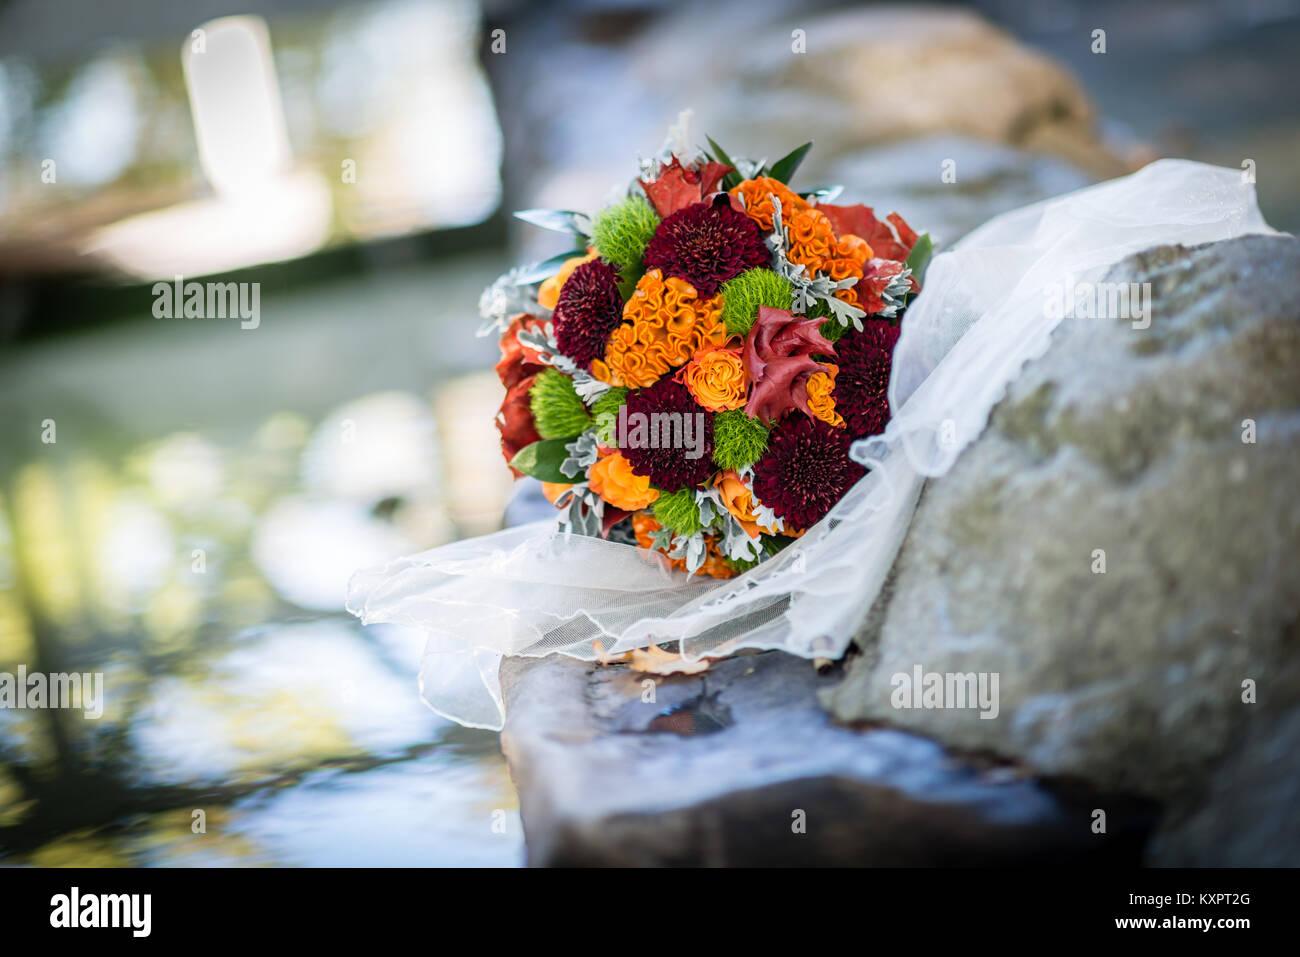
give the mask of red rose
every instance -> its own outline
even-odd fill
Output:
[[[858,299],[859,306],[870,316],[875,315],[885,308],[886,304],[883,298],[884,291],[890,284],[905,268],[904,263],[887,259],[875,258],[868,261],[863,268],[863,276],[854,288]],[[915,277],[908,277],[913,293],[920,289]]]
[[[494,368],[501,382],[507,389],[511,389],[523,378],[532,376],[547,367],[537,360],[537,353],[521,344],[516,336],[520,330],[533,331],[539,329],[546,322],[542,318],[525,313],[520,313],[512,318],[510,324],[500,339],[501,358]]]
[[[537,375],[532,374],[510,386],[496,417],[496,424],[501,437],[502,452],[507,463],[523,448],[541,439],[535,427],[530,404],[529,392]],[[515,478],[523,474],[512,468]]]

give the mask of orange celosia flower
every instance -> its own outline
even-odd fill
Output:
[[[865,264],[876,255],[869,243],[859,236],[851,233],[835,234],[836,222],[783,184],[768,176],[742,182],[730,191],[731,196],[743,198],[747,212],[765,233],[772,231],[774,208],[771,197],[775,193],[782,205],[782,220],[786,228],[788,246],[787,255],[792,263],[805,265],[808,277],[822,273],[837,281],[863,278]],[[856,284],[834,292],[835,297],[852,305],[859,305]],[[846,209],[842,207],[827,207],[834,212]],[[841,225],[849,220],[840,215]]]
[[[835,378],[838,373],[838,366],[830,363],[822,363],[826,371],[814,373],[808,380],[806,385],[808,409],[812,416],[838,428],[845,427],[845,421],[836,410],[833,392]]]
[[[749,378],[743,362],[741,349],[708,348],[698,352],[690,362],[679,371],[679,378],[702,408],[712,412],[719,412],[739,408],[746,404],[749,390]]]
[[[860,281],[863,276],[865,265],[874,255],[872,248],[864,239],[852,234],[844,234],[836,240],[831,256],[823,262],[821,268],[833,279],[838,281],[850,278]],[[855,285],[844,289],[836,290],[834,296],[852,305],[859,304]]]
[[[743,482],[736,471],[730,469],[721,473],[715,480],[715,487],[719,490],[724,506],[738,521],[751,538],[757,539],[761,532],[754,509],[752,489]]]
[[[783,220],[787,224],[788,257],[794,264],[804,264],[810,277],[823,268],[823,264],[832,257],[835,250],[836,242],[830,220],[818,210],[810,207],[796,210],[786,215]]]
[[[596,378],[615,386],[638,388],[651,385],[673,368],[683,365],[702,349],[719,346],[725,342],[726,332],[721,320],[722,298],[720,294],[708,300],[700,300],[693,286],[684,280],[674,277],[664,279],[660,270],[652,269],[641,278],[632,296],[624,306],[624,322],[610,334],[603,358],[592,361],[591,371]]]
[[[624,456],[617,452],[599,459],[589,470],[589,487],[610,505],[631,512],[647,507],[659,498],[659,491],[649,488],[649,477],[634,475],[630,464]]]
[[[860,279],[865,263],[875,256],[872,248],[867,242],[856,235],[847,234],[837,238],[832,258],[827,261],[826,268],[832,279],[841,280],[855,274]]]
[[[564,262],[559,272],[543,281],[538,290],[538,303],[548,309],[554,309],[558,301],[558,297],[561,289],[564,284],[578,266],[595,258],[597,254],[594,249],[590,249],[587,255],[570,258]]]
[[[746,214],[757,223],[764,234],[772,232],[774,207],[771,198],[774,193],[781,203],[783,214],[783,221],[788,221],[788,217],[795,212],[811,208],[809,203],[791,190],[783,183],[770,177],[761,177],[751,180],[745,180],[729,191],[730,196],[741,198],[744,202]]]

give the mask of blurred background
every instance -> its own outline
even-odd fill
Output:
[[[107,702],[99,721],[73,711],[0,709],[0,863],[58,865],[518,865],[524,858],[517,806],[494,733],[461,729],[424,709],[414,684],[422,637],[411,629],[361,626],[342,609],[345,584],[354,569],[498,527],[511,488],[490,421],[500,400],[493,340],[475,338],[480,290],[510,264],[563,251],[567,240],[509,220],[508,211],[530,205],[590,210],[620,190],[683,110],[733,154],[776,157],[813,138],[804,184],[846,183],[845,199],[897,210],[944,245],[995,213],[1179,154],[1252,172],[1266,217],[1280,230],[1300,227],[1300,0],[1095,2],[1009,0],[905,7],[841,3],[427,0],[193,0],[187,1],[0,0],[0,670],[104,672]],[[156,318],[152,283],[175,278],[260,284],[260,321]]]

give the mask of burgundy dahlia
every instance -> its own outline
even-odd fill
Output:
[[[615,267],[600,258],[578,265],[561,287],[554,311],[555,334],[560,351],[584,368],[594,359],[603,356],[609,335],[622,320],[623,301],[619,291],[620,274]]]
[[[645,250],[644,263],[646,270],[660,268],[666,277],[678,277],[690,283],[701,298],[712,298],[724,282],[753,267],[770,265],[770,257],[758,227],[750,217],[732,207],[723,196],[718,201],[694,203],[672,214],[661,222]]]
[[[835,361],[839,368],[834,387],[835,409],[845,419],[847,435],[855,438],[882,433],[890,417],[888,390],[893,351],[899,336],[899,328],[885,321],[867,319],[861,332],[850,330],[837,341]]]
[[[850,438],[846,431],[819,420],[798,416],[785,418],[771,433],[766,451],[754,467],[753,490],[759,501],[785,521],[788,530],[806,530],[819,521],[852,485],[866,473],[866,469],[847,457]]]
[[[712,463],[713,443],[713,416],[702,408],[691,395],[686,386],[669,377],[663,377],[652,385],[629,393],[625,401],[625,417],[620,420],[619,450],[631,465],[633,473],[648,477],[654,487],[669,492],[699,485],[708,479],[716,467]]]

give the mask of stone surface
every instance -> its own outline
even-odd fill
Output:
[[[1197,248],[1163,247],[1130,258],[1113,268],[1111,281],[1152,283],[1152,324],[1143,331],[1122,320],[1076,319],[1061,323],[1045,356],[1029,365],[949,474],[928,484],[886,590],[858,641],[863,648],[844,683],[822,696],[839,720],[880,720],[934,737],[949,746],[990,750],[1049,775],[1077,776],[1105,789],[1145,795],[1169,804],[1171,828],[1160,855],[1166,860],[1244,860],[1246,847],[1215,847],[1213,837],[1256,822],[1249,846],[1267,846],[1261,827],[1278,827],[1293,810],[1300,751],[1286,747],[1300,702],[1300,504],[1295,494],[1300,458],[1300,242],[1285,236],[1244,238]],[[926,672],[999,672],[1001,712],[997,720],[980,720],[974,711],[892,708],[890,677],[920,664]],[[1300,864],[1300,839],[1273,853]],[[1243,680],[1257,683],[1258,704],[1243,703]],[[1255,421],[1256,442],[1243,443],[1243,421]],[[1097,550],[1105,550],[1105,573],[1095,573]],[[1291,784],[1260,788],[1285,773]]]
[[[704,59],[681,47],[682,25],[669,23],[648,36],[641,66],[662,83],[686,72],[707,97],[699,107],[703,118],[753,149],[768,149],[770,142],[813,122],[827,156],[940,131],[956,133],[991,142],[1056,153],[1104,177],[1122,171],[1118,159],[1098,143],[1093,106],[1075,80],[1057,62],[1023,45],[972,11],[925,5],[877,5],[814,14],[788,14],[758,23],[718,10],[735,41],[713,47]],[[801,33],[807,53],[795,53]],[[738,89],[748,98],[737,104]]]
[[[817,693],[840,680],[838,675],[818,675],[811,663],[776,651],[724,660],[702,675],[650,679],[621,665],[597,666],[562,657],[505,660],[501,671],[508,712],[502,743],[519,795],[531,865],[770,865],[793,864],[934,865],[1134,862],[1154,815],[1150,804],[1054,792],[1009,766],[953,756],[923,737],[887,729],[852,729],[834,725],[817,703]],[[1111,815],[1106,836],[1091,833],[1091,808],[1105,805]],[[654,701],[643,700],[646,681],[654,682]],[[806,830],[795,833],[801,811]]]

